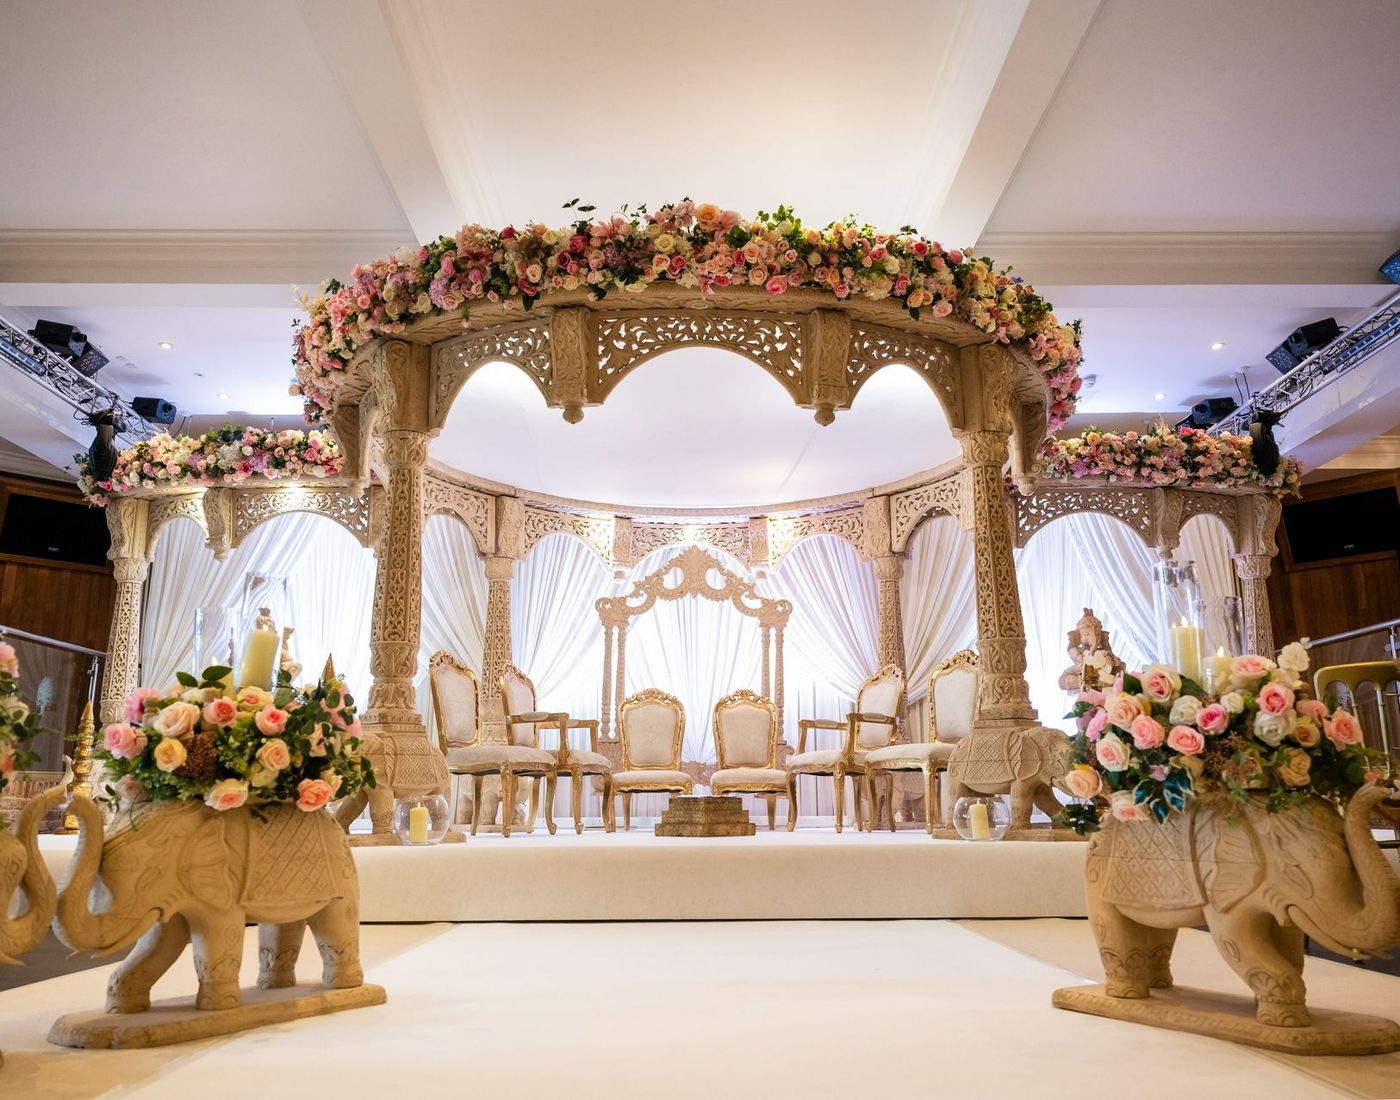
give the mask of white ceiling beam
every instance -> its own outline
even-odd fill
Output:
[[[300,7],[348,104],[359,118],[366,137],[419,243],[456,231],[465,219],[454,198],[426,130],[412,77],[390,23],[390,15],[377,0],[300,0]]]
[[[989,90],[975,128],[967,140],[955,173],[940,187],[925,192],[928,214],[925,229],[949,247],[963,247],[977,242],[1069,70],[1103,0],[1035,0],[1027,5],[1008,47],[1003,50],[994,84]],[[980,3],[976,6],[982,20],[1006,9]]]

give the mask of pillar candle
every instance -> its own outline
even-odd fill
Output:
[[[974,802],[968,808],[968,818],[971,835],[973,840],[985,840],[990,838],[990,825],[988,807],[985,802]]]
[[[1233,663],[1233,659],[1224,653],[1223,647],[1219,647],[1215,656],[1207,659],[1205,663],[1205,687],[1209,693],[1218,696],[1228,690]]]
[[[415,805],[409,808],[409,834],[410,842],[414,844],[424,844],[428,842],[430,822],[430,814],[427,806]]]
[[[1204,639],[1204,631],[1198,627],[1182,624],[1171,627],[1169,632],[1170,662],[1182,675],[1199,683],[1201,676],[1201,662]]]
[[[238,680],[239,688],[251,685],[266,689],[270,686],[279,648],[280,640],[276,631],[254,628],[249,634],[246,640]]]

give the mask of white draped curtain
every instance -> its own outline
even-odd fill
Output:
[[[463,523],[447,515],[434,515],[426,521],[423,539],[423,589],[419,668],[415,685],[420,713],[424,716],[430,737],[436,739],[436,719],[432,708],[427,662],[431,655],[440,650],[448,652],[480,674],[484,645],[488,584],[483,560],[477,552],[474,540]]]
[[[927,680],[937,665],[961,649],[975,647],[976,627],[973,550],[971,536],[960,528],[956,520],[945,516],[928,519],[915,530],[906,548],[906,561],[901,586],[901,616],[903,628],[909,703],[906,720],[911,741],[926,741],[928,736]]]

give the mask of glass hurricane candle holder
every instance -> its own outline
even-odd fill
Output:
[[[952,810],[952,820],[955,829],[962,839],[975,841],[998,840],[1002,839],[1010,827],[1010,812],[1004,797],[993,795],[974,795],[957,798]]]
[[[433,845],[441,842],[447,834],[451,821],[450,809],[447,799],[439,794],[402,796],[395,800],[393,814],[393,828],[402,843],[407,846]]]
[[[1194,563],[1179,564],[1173,561],[1157,561],[1154,570],[1154,601],[1158,630],[1158,647],[1160,659],[1183,675],[1198,683],[1202,681],[1202,660],[1205,654],[1205,640],[1201,620],[1201,591]]]

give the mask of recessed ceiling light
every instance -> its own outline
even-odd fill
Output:
[[[171,342],[162,340],[157,343],[158,347],[163,350],[173,350],[173,345]]]
[[[1158,392],[1153,395],[1155,400],[1160,401],[1165,400],[1165,394],[1162,392]]]
[[[1226,345],[1223,341],[1215,341],[1210,344],[1210,350],[1217,351],[1224,349]]]

